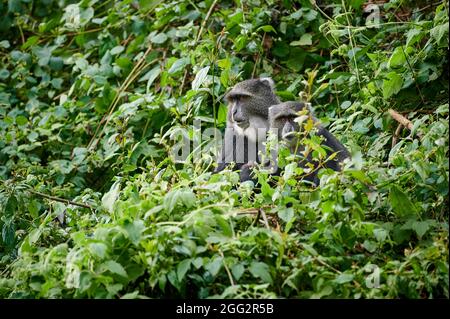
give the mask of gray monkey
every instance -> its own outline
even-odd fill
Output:
[[[327,158],[334,153],[337,153],[334,158],[324,162],[323,167],[332,169],[340,172],[342,163],[346,158],[350,158],[350,154],[343,144],[325,128],[319,124],[318,120],[314,116],[312,111],[308,103],[297,102],[289,101],[269,107],[269,119],[270,129],[276,134],[278,134],[278,140],[283,141],[293,154],[296,150],[298,154],[305,150],[305,145],[303,145],[301,139],[299,142],[297,132],[301,131],[298,123],[294,120],[299,117],[299,111],[307,110],[305,116],[310,116],[317,128],[317,135],[323,138],[322,145],[327,154]],[[307,175],[304,179],[318,185],[320,181],[317,175],[318,167],[318,162],[313,160],[310,151],[306,157],[299,162],[299,166],[305,168],[308,163],[313,164],[313,169],[311,173]]]
[[[262,143],[266,138],[266,134],[269,128],[268,115],[269,106],[281,103],[274,91],[274,81],[270,78],[260,78],[247,80],[236,84],[225,96],[228,103],[227,124],[219,162],[215,172],[220,172],[230,163],[236,163],[235,170],[241,170],[240,179],[244,181],[251,179],[250,174],[253,163],[258,162],[258,150],[264,150]]]

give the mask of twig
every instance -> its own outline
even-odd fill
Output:
[[[401,132],[404,127],[402,124],[399,124],[392,138],[392,143],[391,148],[392,148],[396,145]]]
[[[92,210],[93,208],[89,205],[81,203],[76,202],[62,198],[48,195],[32,190],[28,190],[30,193],[52,200],[64,203],[82,207],[87,208]]]
[[[332,270],[341,276],[342,272],[332,266],[315,256],[312,256],[313,259],[322,265]],[[360,287],[361,285],[356,280],[352,280],[352,282],[356,285],[354,286]]]
[[[418,83],[415,72],[410,63],[409,60],[408,56],[406,52],[403,47],[404,46],[400,46],[404,55],[406,59],[406,61],[411,73],[413,76],[415,85],[421,99],[422,103],[426,104],[425,103],[425,100],[420,88],[418,84]]]
[[[64,35],[69,36],[75,36],[88,33],[97,32],[105,29],[104,27],[101,27],[93,29],[77,32],[73,32],[64,34]]]
[[[224,267],[228,275],[231,285],[234,286],[235,284],[232,276],[230,271],[227,266],[225,262],[225,258],[223,252],[219,249],[218,251],[219,253],[223,259],[223,261]]]
[[[252,226],[254,226],[257,222],[259,219],[261,215],[260,213],[260,209],[258,209],[256,215],[256,216],[251,225]]]
[[[208,11],[206,16],[202,23],[201,27],[197,36],[195,40],[195,44],[197,44],[197,43],[200,38],[201,34],[202,34],[207,22],[209,19],[212,13],[212,12],[218,1],[219,0],[215,0],[211,5],[209,11]]]
[[[260,62],[261,56],[261,52],[259,52],[258,51],[257,56],[253,69],[252,74],[252,78],[254,78],[256,70],[257,67]],[[263,37],[261,41],[261,47],[263,48],[264,43],[266,35],[266,32],[264,32]]]
[[[200,29],[194,42],[193,46],[195,47],[197,44],[206,25],[206,24],[210,17],[214,8],[216,5],[218,1],[219,0],[215,0],[211,5],[207,14],[201,25]],[[182,81],[179,92],[181,96],[181,94],[182,92],[186,82],[188,71],[188,69],[186,69],[184,73]]]
[[[266,228],[270,230],[270,226],[269,226],[267,217],[263,209],[260,208],[259,210],[261,214],[261,215],[263,218]]]
[[[402,115],[392,109],[387,110],[392,117],[394,119],[405,127],[406,127],[410,130],[414,129],[413,128],[413,125],[411,121],[410,121]]]
[[[144,54],[130,72],[125,80],[119,88],[117,93],[114,98],[109,109],[105,115],[104,115],[99,124],[87,147],[89,149],[95,149],[95,148],[103,133],[105,128],[109,123],[111,116],[117,105],[121,97],[121,95],[128,87],[132,82],[144,68],[152,63],[145,64],[143,68],[142,65],[144,63],[145,59],[150,52],[153,46],[149,46],[149,47]],[[105,121],[106,119],[106,124],[102,125]],[[97,138],[97,133],[99,135]]]
[[[20,25],[20,23],[17,24],[18,26],[21,38],[22,44],[23,45],[25,44],[25,40],[24,35],[22,29]]]

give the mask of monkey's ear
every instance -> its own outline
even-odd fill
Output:
[[[272,90],[275,88],[275,84],[272,78],[266,77],[262,77],[264,78],[260,78],[260,81],[265,84],[269,86]]]

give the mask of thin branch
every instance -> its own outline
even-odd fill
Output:
[[[259,209],[260,212],[262,217],[263,217],[263,218],[266,228],[270,230],[270,226],[269,226],[267,217],[263,209]]]
[[[252,221],[251,226],[254,226],[257,222],[261,216],[260,210],[258,209],[256,213],[256,216],[254,220]]]
[[[17,24],[18,26],[21,38],[22,44],[23,45],[25,44],[25,40],[24,35],[22,29],[20,25],[20,23]]]
[[[223,261],[224,267],[228,275],[231,285],[234,286],[235,284],[233,278],[229,269],[226,264],[225,259],[223,252],[219,249],[218,251],[221,256],[223,259]]]
[[[87,147],[89,149],[95,149],[95,148],[110,120],[112,114],[117,106],[122,94],[139,74],[149,65],[156,60],[146,64],[142,68],[142,64],[144,63],[145,59],[152,49],[152,46],[149,47],[144,54],[130,72],[125,80],[119,88],[106,114],[104,115],[99,124]],[[106,121],[106,122],[103,126],[102,124]]]
[[[394,119],[405,127],[406,127],[410,130],[414,129],[413,128],[413,125],[411,121],[410,121],[402,115],[392,109],[387,110],[392,117]]]
[[[392,148],[396,145],[401,132],[403,130],[404,126],[401,124],[399,124],[392,138],[392,143],[391,148]]]
[[[209,19],[212,13],[212,12],[218,1],[219,0],[215,0],[211,5],[207,14],[201,25],[200,29],[194,42],[193,46],[195,47],[197,44],[202,34],[207,22]],[[186,69],[184,73],[182,81],[179,92],[181,96],[181,94],[185,85],[187,79],[188,69]]]
[[[82,207],[87,208],[92,210],[93,209],[91,205],[76,202],[62,198],[48,195],[32,190],[27,190],[31,193],[39,196],[45,198],[56,201],[68,204]]]
[[[195,40],[195,46],[199,40],[201,35],[202,34],[207,22],[209,19],[212,13],[212,12],[218,1],[219,0],[215,0],[210,7],[209,11],[208,11],[206,16],[202,23],[201,27],[197,36]]]
[[[418,83],[415,72],[410,63],[409,58],[403,47],[404,46],[400,46],[404,55],[406,59],[406,61],[411,73],[413,76],[415,85],[418,92],[420,96],[422,103],[426,104],[425,103],[425,100],[420,88],[418,84]]]

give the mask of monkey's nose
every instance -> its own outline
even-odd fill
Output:
[[[246,121],[245,117],[240,114],[234,114],[233,117],[234,121],[238,123],[242,123]]]
[[[283,139],[290,141],[294,139],[295,135],[295,133],[294,132],[290,132],[288,133],[287,133],[283,135]]]

